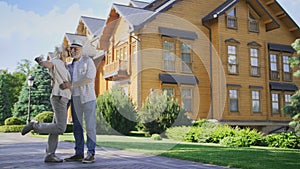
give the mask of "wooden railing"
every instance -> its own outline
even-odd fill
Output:
[[[260,67],[255,66],[251,66],[251,76],[256,76],[256,77],[260,76]]]
[[[128,68],[128,61],[121,60],[117,60],[113,62],[104,66],[104,76],[110,74],[115,73],[113,72],[118,72],[119,74],[119,71],[126,72],[127,72]]]
[[[279,72],[277,71],[271,71],[270,75],[270,79],[273,80],[280,80]]]
[[[227,16],[227,27],[230,28],[237,29],[237,18],[233,16]]]
[[[257,20],[250,19],[249,22],[249,30],[250,32],[254,32],[258,33],[259,31],[259,21]]]

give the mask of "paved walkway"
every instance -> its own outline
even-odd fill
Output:
[[[89,164],[84,164],[80,162],[47,163],[44,163],[45,149],[47,143],[45,139],[30,137],[29,135],[23,136],[19,133],[0,133],[0,169],[10,169],[14,168],[31,169],[71,169],[87,168],[96,169],[225,169],[222,167],[181,160],[157,156],[147,155],[109,148],[99,147],[96,148],[96,159],[95,163]],[[68,157],[74,153],[73,146],[74,148],[74,143],[68,142],[59,142],[57,153],[57,156],[64,158]]]

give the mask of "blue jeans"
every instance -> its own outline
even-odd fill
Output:
[[[84,155],[84,140],[83,119],[83,113],[84,115],[86,130],[87,140],[86,144],[88,149],[88,153],[92,155],[96,154],[95,153],[96,141],[96,100],[85,103],[82,104],[79,96],[73,96],[72,99],[71,108],[72,112],[73,128],[73,133],[75,140],[75,154]]]

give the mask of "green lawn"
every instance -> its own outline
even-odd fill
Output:
[[[205,163],[213,164],[235,168],[250,169],[296,169],[300,168],[300,150],[262,147],[238,148],[233,148],[220,146],[217,144],[207,144],[178,142],[166,139],[159,141],[155,141],[148,137],[111,136],[105,135],[97,135],[97,145],[100,146],[120,149],[142,153],[169,157]],[[72,134],[65,134],[59,137],[63,141],[74,141]],[[45,135],[40,137],[46,137]]]

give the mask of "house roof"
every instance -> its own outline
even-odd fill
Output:
[[[163,82],[161,83],[174,84],[178,84],[195,85],[199,83],[199,82],[198,78],[195,76],[184,75],[172,74],[159,74],[159,79]]]
[[[143,8],[147,6],[148,4],[149,6],[149,2],[145,2],[141,1],[131,0],[130,3],[130,5],[131,3],[133,7]]]
[[[89,31],[92,35],[97,36],[100,34],[105,23],[105,20],[103,19],[89,17],[85,16],[81,16],[81,19],[82,21],[85,25]]]
[[[269,31],[280,27],[279,23],[275,20],[272,16],[258,0],[246,0],[249,5],[253,8],[257,10],[255,11],[260,14],[261,17],[262,15],[264,20],[271,19],[271,22],[266,23],[266,31]],[[240,0],[226,0],[225,2],[220,5],[212,11],[207,15],[202,18],[202,23],[216,19],[237,4]]]
[[[97,51],[96,50],[91,44],[87,37],[83,35],[68,33],[66,33],[65,35],[66,41],[67,39],[69,46],[76,38],[76,40],[80,40],[83,44],[83,54],[90,56],[88,57],[93,57],[97,55]]]

